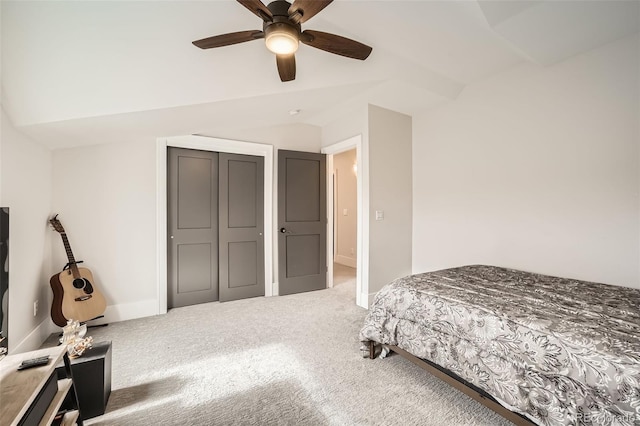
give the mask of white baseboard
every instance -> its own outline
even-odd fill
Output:
[[[34,350],[39,349],[45,340],[53,333],[60,329],[52,322],[50,318],[46,318],[28,335],[18,344],[14,347],[10,344],[10,354],[21,353]]]
[[[339,264],[350,267],[355,268],[357,267],[357,263],[356,258],[354,258],[342,255],[337,255],[336,254],[334,262]]]
[[[89,325],[98,325],[157,315],[158,313],[158,301],[154,299],[139,302],[107,306],[104,317],[90,322]],[[10,348],[10,353],[20,353],[39,349],[45,340],[53,333],[60,332],[62,328],[55,325],[49,317],[43,321],[21,342],[14,347]]]
[[[106,306],[104,317],[91,322],[90,325],[96,325],[105,324],[139,318],[158,315],[158,300],[154,299],[151,299],[138,302]]]

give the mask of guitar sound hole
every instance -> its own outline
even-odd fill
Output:
[[[78,278],[73,280],[73,285],[76,289],[80,289],[84,287],[85,285],[85,280],[81,278]]]

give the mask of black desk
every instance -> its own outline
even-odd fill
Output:
[[[96,343],[81,356],[77,358],[71,359],[71,371],[78,399],[79,408],[83,419],[89,419],[104,414],[111,391],[111,363],[112,353],[110,341]],[[60,368],[57,374],[61,374]]]

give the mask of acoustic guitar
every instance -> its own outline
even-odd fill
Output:
[[[95,286],[93,276],[90,270],[82,267],[78,267],[78,263],[75,259],[68,240],[65,230],[56,215],[49,221],[53,228],[61,235],[68,259],[68,263],[61,272],[52,276],[50,280],[50,284],[54,295],[51,310],[51,317],[54,323],[61,327],[65,326],[69,319],[85,322],[96,318],[104,314],[106,307],[106,301],[104,297]]]

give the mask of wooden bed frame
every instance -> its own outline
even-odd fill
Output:
[[[437,378],[441,380],[472,398],[518,426],[537,426],[532,421],[521,415],[505,408],[486,392],[445,369],[429,361],[419,358],[396,346],[388,345],[383,345],[387,348],[424,369]],[[375,342],[369,341],[369,359],[375,359]]]

